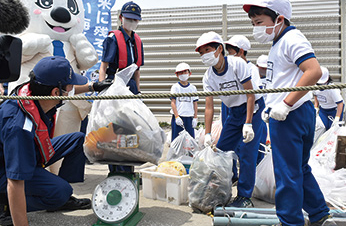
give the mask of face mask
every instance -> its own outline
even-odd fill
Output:
[[[131,31],[136,30],[137,26],[139,21],[131,20],[132,19],[123,18],[123,25],[126,30]]]
[[[207,53],[206,53],[203,55],[201,57],[203,64],[210,67],[210,66],[214,66],[218,63],[220,54],[219,53],[218,57],[215,57],[215,55],[216,49],[215,51]]]
[[[183,75],[179,75],[179,80],[183,81],[187,81],[189,77],[189,74],[181,74]]]
[[[266,43],[273,40],[275,37],[275,28],[281,24],[282,24],[280,29],[278,33],[278,34],[280,33],[283,26],[283,23],[277,24],[277,22],[276,21],[274,26],[268,26],[270,27],[264,26],[255,26],[253,29],[253,35],[255,40],[260,43]],[[272,28],[273,30],[271,34],[267,34],[266,31],[268,29],[269,29]]]

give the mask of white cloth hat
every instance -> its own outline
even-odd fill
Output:
[[[289,0],[253,0],[246,4],[243,5],[243,9],[248,13],[252,5],[253,6],[266,7],[279,14],[279,15],[283,15],[286,19],[290,20],[292,16],[292,8],[291,4]]]
[[[263,55],[263,54],[257,58],[256,64],[260,67],[267,68],[268,55]]]
[[[227,44],[228,44],[239,48],[245,50],[243,51],[247,51],[251,49],[251,45],[249,40],[243,35],[233,35],[229,40],[224,43]]]
[[[213,31],[209,31],[211,32],[204,33],[201,35],[197,41],[195,51],[197,52],[201,46],[211,43],[218,43],[223,44],[223,41],[220,35]]]
[[[190,68],[189,64],[188,64],[184,62],[179,64],[176,66],[176,71],[174,72],[180,72],[185,70],[189,70],[190,72]]]
[[[316,83],[321,84],[322,84],[326,83],[329,79],[329,71],[326,67],[322,66],[320,67],[322,71],[322,75],[318,82]]]

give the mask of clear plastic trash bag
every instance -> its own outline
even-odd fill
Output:
[[[174,160],[175,160],[182,156],[192,156],[195,151],[199,150],[198,145],[194,138],[185,130],[182,130],[176,138],[171,143],[166,159],[167,161]]]
[[[162,154],[166,136],[164,132],[160,127],[155,117],[147,106],[139,99],[114,99],[110,100],[94,100],[89,119],[86,139],[84,145],[84,151],[89,161],[94,162],[100,161],[125,162],[149,162],[157,164]],[[120,95],[133,95],[126,85],[130,78],[137,68],[137,65],[133,64],[116,74],[113,84],[106,90],[100,93],[99,96]]]
[[[217,149],[215,153],[211,147],[207,147],[200,151],[196,152],[190,169],[190,176],[188,190],[189,204],[194,211],[199,212],[207,213],[213,210],[216,205],[227,205],[232,196],[232,180],[233,172],[232,174],[233,159],[237,158],[236,154],[232,151],[226,152]]]

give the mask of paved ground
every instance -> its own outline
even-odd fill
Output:
[[[142,190],[140,192],[140,211],[146,214],[138,225],[139,226],[207,226],[212,225],[212,218],[206,215],[193,213],[191,208],[186,205],[177,206],[169,203],[157,200],[148,199],[143,197]],[[90,226],[94,224],[97,219],[92,210],[81,210],[77,211],[56,212],[52,213],[43,211],[28,214],[29,222],[31,226],[80,226]],[[108,172],[107,165],[94,164],[86,166],[86,173],[85,182],[76,184],[73,185],[75,195],[80,198],[84,197],[91,198],[94,189],[98,183],[105,179]],[[255,206],[258,207],[272,208],[273,205],[253,199]]]
[[[191,208],[186,205],[177,206],[163,201],[148,199],[143,196],[141,188],[140,193],[140,199],[139,203],[140,211],[146,214],[137,226],[208,226],[213,225],[212,218],[206,215],[202,214],[193,213]],[[68,211],[62,212],[54,212],[54,213],[43,211],[31,213],[28,214],[29,222],[30,226],[91,226],[98,220],[91,209],[89,210]],[[97,184],[106,178],[108,171],[108,165],[94,164],[92,165],[86,165],[85,182],[81,183],[73,184],[74,191],[74,195],[79,198],[91,198],[93,192]],[[273,208],[274,204],[270,204],[254,199],[253,200],[255,207]],[[161,162],[165,157],[169,146],[166,143]],[[233,197],[236,193],[236,187],[233,187]],[[136,167],[136,170],[140,169],[142,167]],[[146,163],[143,167],[150,165]]]

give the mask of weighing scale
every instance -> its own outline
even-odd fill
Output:
[[[135,226],[143,217],[145,213],[139,212],[139,185],[140,187],[139,173],[134,172],[134,165],[140,165],[144,163],[124,163],[114,164],[114,162],[101,162],[104,164],[114,165],[114,170],[116,165],[131,166],[131,172],[126,172],[122,171],[118,172],[113,171],[109,173],[108,177],[96,186],[92,198],[92,208],[95,214],[98,218],[98,221],[92,226]]]

